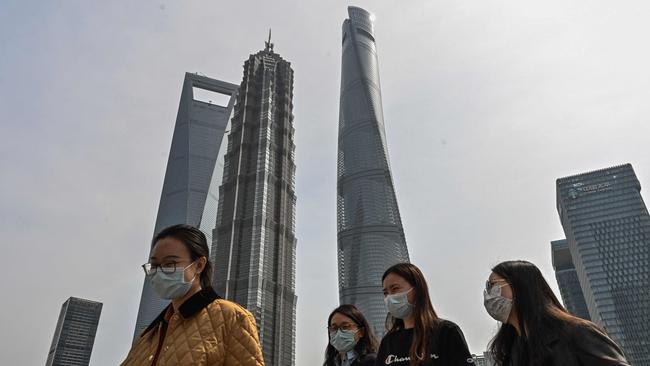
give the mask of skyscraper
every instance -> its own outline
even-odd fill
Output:
[[[621,345],[632,366],[650,366],[650,279],[650,217],[640,193],[641,186],[630,164],[626,164],[563,178],[557,180],[557,207],[576,272],[592,321],[603,327],[614,340]]]
[[[170,150],[155,227],[154,234],[166,227],[177,224],[189,224],[200,228],[206,235],[209,242],[216,222],[219,188],[223,172],[223,160],[226,146],[222,142],[226,134],[238,88],[236,85],[195,74],[186,73]],[[167,305],[170,301],[160,299],[153,291],[148,281],[145,280],[134,334],[135,339]],[[196,88],[228,96],[230,101],[224,106],[196,99],[194,94]]]
[[[293,90],[293,71],[287,61],[274,52],[269,38],[264,50],[250,56],[244,65],[244,74],[235,108],[225,161],[223,183],[220,188],[217,224],[215,231],[212,252],[216,254],[214,285],[217,292],[226,298],[240,304],[252,312],[257,322],[266,366],[292,366],[295,362],[295,312],[296,306],[295,283],[295,212],[296,198],[294,185],[295,167],[294,159]]]
[[[365,10],[357,7],[348,7],[349,18],[344,21],[342,39],[342,62],[338,144],[337,203],[338,259],[339,293],[341,304],[354,304],[364,313],[378,335],[383,335],[386,313],[382,292],[381,277],[386,269],[396,263],[410,261],[391,174],[385,132],[374,30],[374,16]]]
[[[48,355],[46,366],[85,366],[89,364],[102,307],[102,303],[73,297],[71,297],[63,303],[58,320],[53,339]]]
[[[551,242],[552,254],[552,261],[557,282],[560,289],[562,299],[566,309],[570,313],[583,319],[590,320],[589,313],[587,307],[573,262],[567,241],[564,239]]]

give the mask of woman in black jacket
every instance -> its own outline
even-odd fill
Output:
[[[629,366],[621,349],[606,333],[592,322],[570,315],[562,306],[537,267],[532,263],[525,261],[505,261],[494,267],[484,289],[484,304],[488,313],[502,324],[498,332],[489,345],[489,352],[498,366],[576,366],[580,365],[589,366]]]
[[[375,362],[377,345],[377,341],[368,322],[362,313],[353,305],[346,305],[340,306],[332,311],[328,318],[328,323],[327,323],[329,342],[326,348],[324,366],[373,366]]]

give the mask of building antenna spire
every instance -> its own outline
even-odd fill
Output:
[[[273,53],[273,43],[271,43],[271,28],[269,28],[269,32],[268,41],[265,42],[265,51]]]

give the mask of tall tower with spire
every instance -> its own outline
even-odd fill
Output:
[[[246,307],[256,318],[266,366],[293,366],[295,362],[295,312],[296,308],[295,281],[295,213],[296,199],[294,183],[295,171],[294,152],[293,101],[293,71],[287,61],[274,52],[270,36],[263,50],[250,56],[244,65],[244,73],[235,105],[224,163],[223,180],[219,190],[219,201],[216,227],[213,233],[213,251],[215,260],[214,287],[219,294]]]
[[[397,262],[409,262],[409,257],[391,174],[384,125],[377,54],[374,30],[374,16],[365,10],[357,7],[348,7],[349,18],[344,21],[342,39],[342,62],[338,144],[337,201],[338,253],[339,294],[341,304],[354,304],[365,314],[377,334],[383,335],[386,313],[382,292],[381,277],[386,269]]]

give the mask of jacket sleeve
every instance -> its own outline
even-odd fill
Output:
[[[612,339],[607,336],[605,332],[599,329],[595,326],[577,326],[573,333],[572,340],[576,350],[576,355],[581,364],[592,366],[630,366],[621,349]]]
[[[247,310],[236,315],[237,320],[234,325],[227,340],[226,355],[224,366],[264,366],[264,362],[259,340],[258,332],[254,317]]]

